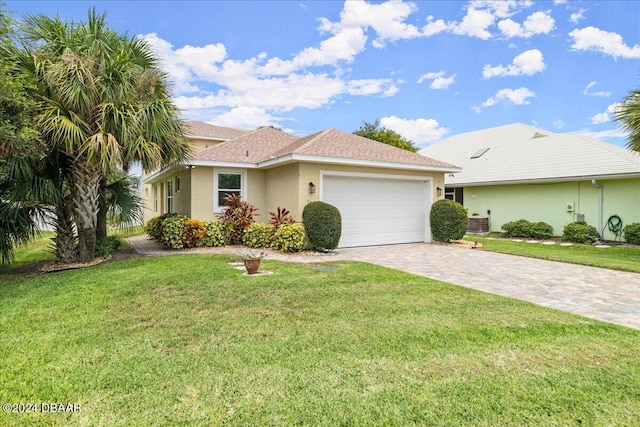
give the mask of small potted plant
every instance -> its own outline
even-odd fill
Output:
[[[268,255],[264,252],[249,252],[245,254],[242,254],[242,258],[246,269],[247,270],[247,274],[252,275],[257,273],[259,268],[261,259]]]

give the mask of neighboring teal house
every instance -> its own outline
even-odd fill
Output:
[[[419,151],[420,154],[460,166],[462,172],[445,174],[445,196],[461,203],[473,214],[489,217],[491,231],[499,231],[505,222],[520,219],[546,222],[553,226],[555,235],[561,235],[564,226],[572,221],[583,220],[597,228],[605,239],[613,240],[615,236],[608,228],[608,219],[614,215],[620,217],[624,225],[640,221],[640,156],[635,152],[576,133],[554,133],[518,123],[453,136]]]

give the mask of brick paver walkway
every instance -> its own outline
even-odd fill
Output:
[[[598,268],[441,245],[425,244],[406,244],[398,245],[340,249],[330,255],[308,256],[285,255],[274,252],[269,252],[269,259],[297,262],[318,262],[338,260],[356,260],[372,263],[495,294],[527,301],[540,305],[634,328],[640,329],[640,274]],[[138,253],[148,255],[168,255],[185,252],[169,251],[144,236],[137,236],[127,239]],[[202,248],[188,251],[191,253],[239,253],[241,248]]]

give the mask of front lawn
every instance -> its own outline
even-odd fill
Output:
[[[640,425],[640,331],[613,325],[368,264],[347,261],[323,266],[286,264],[264,259],[262,268],[276,272],[268,277],[244,277],[228,263],[234,257],[207,255],[180,255],[111,262],[90,268],[29,277],[16,276],[0,285],[0,402],[80,404],[81,413],[0,413],[0,425],[436,425],[521,426],[540,425]]]
[[[600,248],[587,245],[574,244],[573,246],[547,245],[540,243],[528,243],[524,241],[517,242],[507,239],[489,239],[477,236],[466,236],[464,240],[477,241],[483,245],[483,250],[550,260],[632,272],[640,273],[640,251],[637,247],[613,246],[606,248]]]

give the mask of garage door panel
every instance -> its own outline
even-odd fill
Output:
[[[342,215],[342,236],[339,247],[344,247],[389,244],[417,242],[424,241],[426,228],[427,196],[427,186],[424,181],[415,180],[330,176],[323,177],[323,200],[337,207]]]

